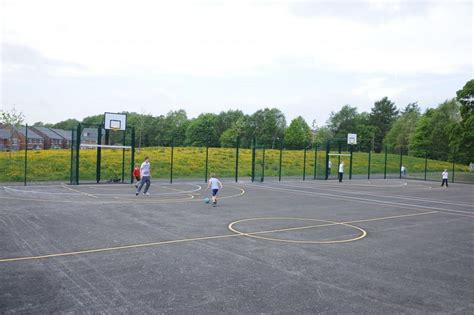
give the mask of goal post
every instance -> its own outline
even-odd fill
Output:
[[[325,175],[325,179],[335,178],[334,176],[338,174],[339,166],[343,161],[345,165],[349,164],[349,179],[352,179],[353,150],[353,146],[357,144],[357,135],[349,133],[347,138],[339,138],[331,139],[326,142],[326,156]],[[344,168],[344,172],[346,172],[346,168]]]
[[[117,183],[133,182],[132,173],[135,161],[135,135],[134,128],[125,128],[126,117],[125,120],[120,120],[120,125],[116,122],[109,123],[106,119],[103,124],[98,125],[84,124],[79,123],[77,127],[72,130],[71,137],[71,157],[70,184],[77,185],[86,182],[91,182],[100,183],[104,181]],[[112,120],[117,120],[115,115]]]

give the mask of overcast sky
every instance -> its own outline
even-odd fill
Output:
[[[232,1],[130,0],[1,0],[1,109],[9,110],[14,106],[25,114],[27,124],[37,122],[54,123],[70,118],[78,119],[105,112],[131,111],[156,115],[165,114],[172,110],[185,109],[191,119],[204,112],[218,112],[230,109],[241,109],[246,115],[266,107],[276,107],[283,111],[288,121],[301,114],[309,124],[315,119],[320,126],[325,123],[331,111],[338,111],[345,103],[368,112],[375,101],[387,95],[400,108],[411,102],[418,102],[422,108],[433,107],[450,98],[469,80],[473,78],[473,1],[348,1],[236,0]]]

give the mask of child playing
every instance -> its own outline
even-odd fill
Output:
[[[443,187],[446,183],[446,189],[448,186],[448,172],[446,168],[442,173],[442,183],[441,187]]]
[[[135,185],[136,188],[138,188],[138,186],[140,183],[140,166],[137,164],[135,164],[135,166],[133,170],[133,176],[136,180],[137,181]]]
[[[210,187],[212,190],[212,202],[214,207],[216,206],[217,202],[217,194],[220,188],[221,190],[223,186],[221,182],[216,178],[214,174],[211,174],[208,182],[207,191]]]
[[[151,184],[151,180],[150,182],[151,177],[150,166],[149,157],[145,157],[144,161],[141,165],[140,169],[140,173],[142,177],[139,185],[136,192],[136,196],[138,196],[143,186],[145,185],[145,188],[143,192],[144,195],[149,195],[148,190]]]

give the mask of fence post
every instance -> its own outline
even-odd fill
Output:
[[[262,164],[261,182],[264,182],[264,178],[265,162],[265,145],[263,145],[263,149]]]
[[[206,152],[205,167],[205,181],[203,182],[207,183],[208,177],[208,151],[209,147],[206,144]]]
[[[125,148],[123,148],[122,151],[122,173],[121,182],[124,183],[125,175]],[[122,145],[124,145],[125,147],[126,135],[126,131],[123,131],[123,136]]]
[[[384,170],[384,179],[386,179],[387,167],[387,159],[388,153],[387,155],[388,151],[388,147],[386,144],[385,149],[385,155]]]
[[[172,184],[173,180],[173,172],[174,156],[174,136],[172,137],[171,148],[171,157],[170,174],[170,184]]]
[[[453,148],[453,160],[452,175],[452,183],[454,183],[455,167],[456,152],[456,148]]]
[[[235,182],[238,182],[238,177],[239,159],[239,151],[240,141],[240,137],[237,137],[236,142],[236,156],[235,173]]]
[[[81,124],[79,123],[77,128],[77,132],[76,137],[77,135],[76,144],[76,177],[75,175],[76,181],[76,185],[79,185],[79,172],[80,168],[79,164],[80,160],[80,149],[81,135],[82,131]]]
[[[131,164],[130,173],[131,179],[130,183],[133,184],[133,172],[135,160],[135,129],[136,128],[132,127],[131,142],[132,149],[131,156]]]
[[[254,136],[253,140],[252,153],[252,158],[251,175],[251,181],[254,182],[255,176],[255,161],[256,155],[255,157],[256,151],[256,139]]]
[[[403,147],[400,147],[400,158],[399,173],[399,179],[403,178],[402,177],[402,174],[401,167],[403,163]]]
[[[318,146],[316,142],[314,149],[314,174],[313,179],[316,180],[317,176],[317,150]]]
[[[428,155],[429,154],[425,153],[425,168],[424,181],[428,180],[427,179],[427,165]]]
[[[369,147],[368,164],[368,180],[370,180],[371,163],[371,150]]]
[[[282,162],[283,143],[283,138],[281,138],[280,141],[280,151],[279,168],[279,181],[281,181]]]
[[[303,169],[303,181],[305,181],[306,173],[306,166],[307,150],[306,145],[305,143],[304,154]]]
[[[332,140],[328,140],[326,144],[326,153],[325,170],[325,180],[327,180],[329,176],[328,171],[329,156],[330,148],[330,141]]]
[[[24,186],[28,185],[27,184],[27,171],[28,151],[28,124],[26,124],[25,129],[25,141],[26,145],[25,146],[25,156],[24,161],[25,159],[24,170]]]

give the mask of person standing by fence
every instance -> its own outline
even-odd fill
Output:
[[[339,182],[342,182],[343,178],[344,168],[344,162],[342,161],[339,165],[338,173],[339,177]]]
[[[441,187],[444,187],[445,183],[446,185],[446,189],[448,186],[448,172],[446,168],[442,173],[442,183]]]

